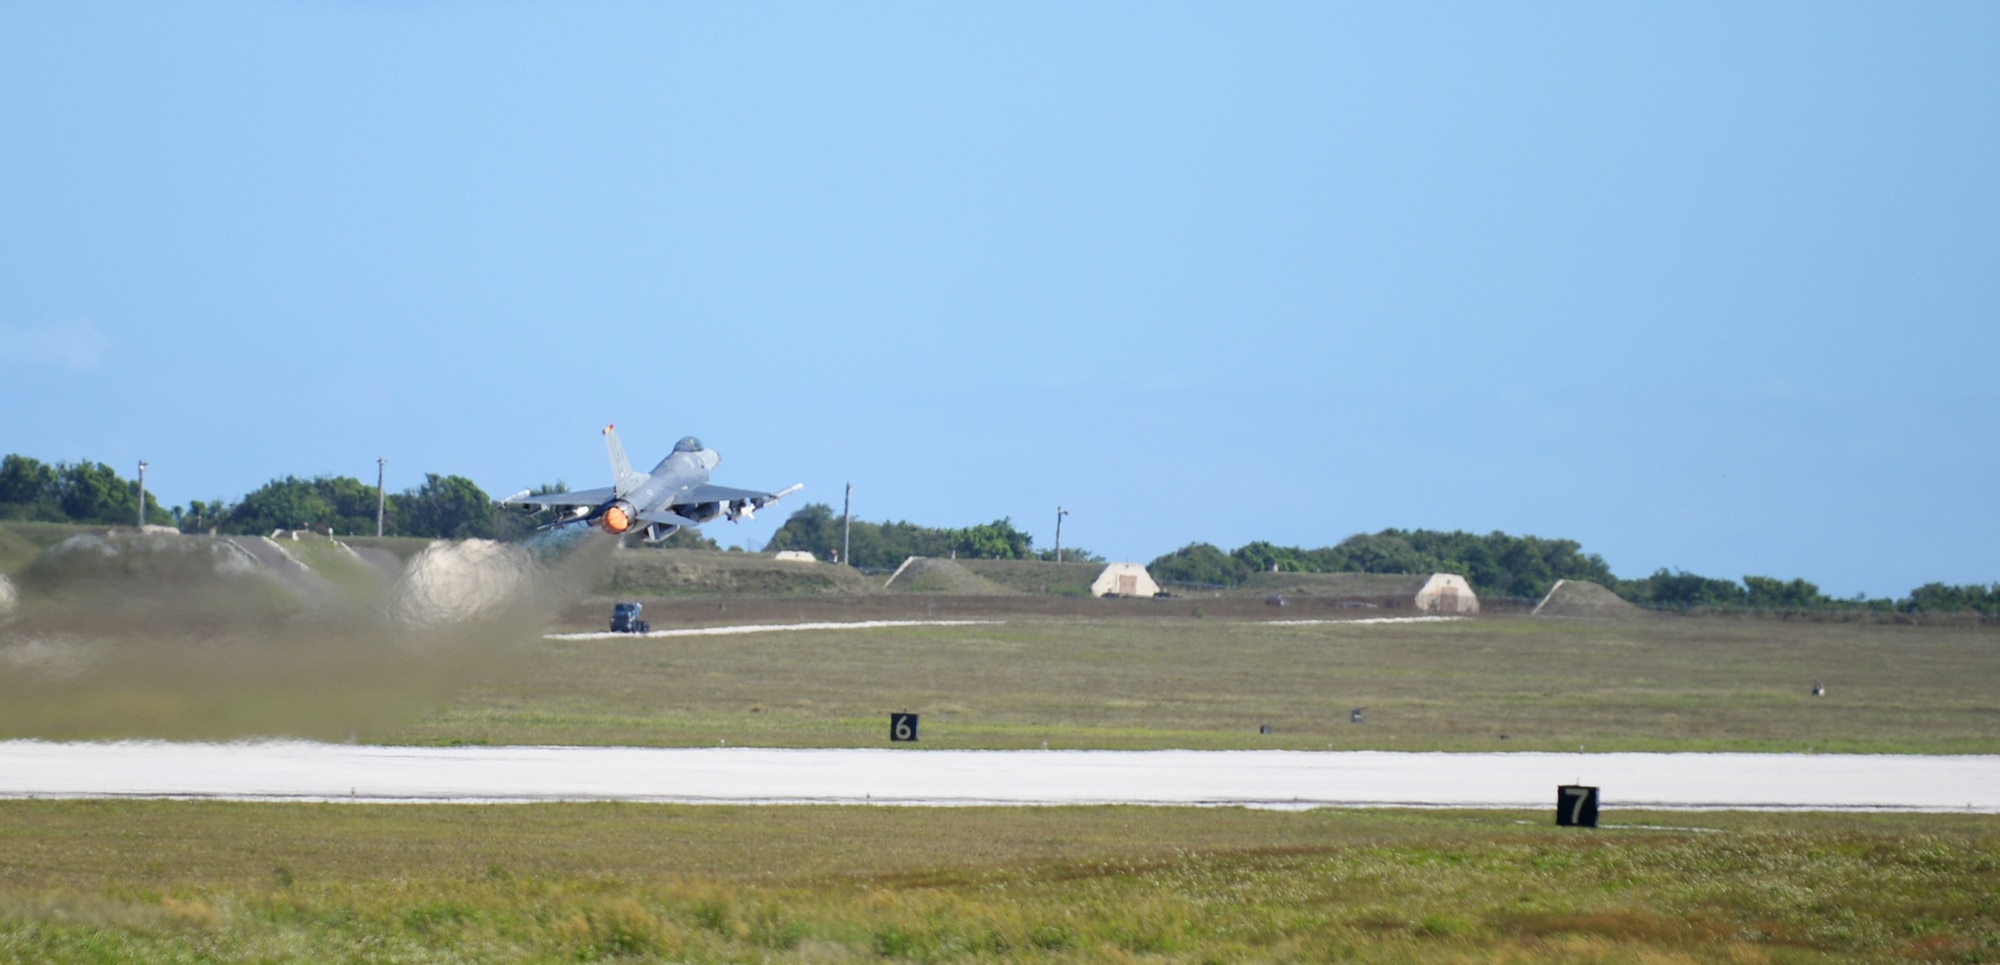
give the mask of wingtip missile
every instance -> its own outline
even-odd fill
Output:
[[[803,483],[797,483],[789,487],[768,495],[745,500],[737,510],[737,515],[743,518],[754,519],[754,511],[765,507],[781,499],[785,496],[803,489]]]

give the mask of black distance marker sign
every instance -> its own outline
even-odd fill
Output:
[[[895,742],[918,742],[919,715],[915,713],[904,712],[891,714],[890,721],[890,741]]]
[[[1598,827],[1599,810],[1599,788],[1594,786],[1566,785],[1558,787],[1558,799],[1556,811],[1556,822],[1558,826]]]

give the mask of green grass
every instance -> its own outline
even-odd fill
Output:
[[[621,551],[613,555],[607,578],[598,588],[603,594],[622,599],[637,597],[740,596],[762,597],[867,595],[880,592],[880,579],[869,578],[848,567],[820,563],[778,562],[772,555],[650,548]]]
[[[2000,707],[1991,700],[1991,682],[2000,678],[2000,634],[1992,630],[1715,619],[1661,619],[1622,624],[1493,618],[1442,624],[1281,626],[1187,618],[1083,620],[1013,618],[999,626],[779,633],[711,637],[537,642],[509,674],[475,682],[435,712],[390,734],[388,741],[659,745],[871,746],[883,743],[888,712],[906,708],[924,713],[925,745],[952,748],[1245,748],[1453,750],[1694,750],[1945,753],[2000,753]],[[1807,695],[1815,678],[1828,683],[1828,697]],[[1365,725],[1347,722],[1353,707],[1365,708]]]
[[[2000,817],[1606,812],[1603,830],[1554,829],[1546,812],[1059,808],[682,807],[632,804],[395,806],[136,801],[0,801],[0,962],[245,961],[1148,962],[1747,962],[2000,961]],[[250,620],[203,664],[171,649],[92,677],[14,675],[0,710],[7,734],[52,734],[94,720],[90,736],[159,732],[159,720],[313,724],[338,736],[349,714],[386,724],[359,732],[394,742],[882,746],[890,710],[921,710],[928,747],[1213,747],[2000,752],[2000,717],[1989,692],[2000,671],[2000,635],[1989,629],[1664,618],[1620,624],[1493,618],[1441,624],[1282,626],[1107,607],[1108,618],[1010,617],[1002,625],[592,641],[540,641],[530,622],[480,631],[474,651],[410,652],[344,625]],[[1367,707],[1367,725],[1346,723],[1352,706]]]
[[[1063,563],[1017,560],[958,560],[959,564],[971,572],[1008,588],[1027,594],[1075,597],[1088,596],[1091,585],[1106,567],[1104,563]]]
[[[10,526],[0,527],[0,575],[11,575],[19,572],[32,562],[40,555],[42,548],[34,543]]]
[[[76,534],[103,528],[63,523],[20,521],[0,521],[0,572],[11,576],[19,573],[39,558],[43,550]]]
[[[0,803],[0,960],[17,961],[876,961],[1196,962],[1363,961],[1749,962],[1994,961],[2000,947],[2000,826],[1992,817],[1607,813],[1607,821],[1647,827],[1556,830],[1544,813],[1102,808],[967,809],[612,805],[379,806],[17,801]]]
[[[301,539],[276,541],[281,548],[302,563],[316,575],[342,592],[356,595],[377,592],[386,578],[376,569],[347,549],[328,539],[309,536]]]

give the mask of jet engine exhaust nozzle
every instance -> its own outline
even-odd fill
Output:
[[[637,515],[630,504],[621,500],[606,508],[598,521],[599,528],[608,534],[621,535],[630,530]]]

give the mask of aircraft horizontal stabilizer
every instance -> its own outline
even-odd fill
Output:
[[[657,510],[636,514],[639,521],[683,527],[693,527],[701,525],[695,521],[666,510]]]

